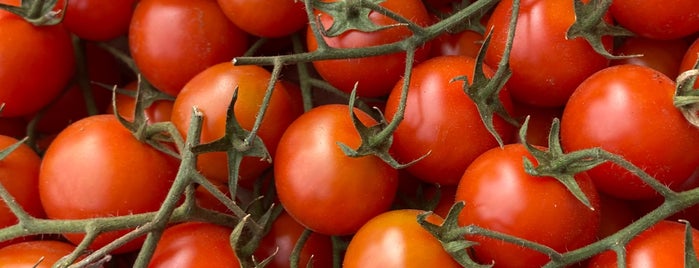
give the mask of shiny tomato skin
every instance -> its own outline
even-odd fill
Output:
[[[364,97],[379,97],[387,95],[395,83],[403,75],[405,67],[405,52],[385,55],[352,59],[314,61],[313,65],[323,79],[344,92],[350,93],[357,82],[357,95]],[[407,27],[400,26],[369,33],[352,30],[335,37],[324,37],[325,42],[332,48],[356,48],[374,46],[393,43],[409,37],[413,34]],[[429,25],[432,21],[422,2],[418,0],[388,0],[380,3],[380,5],[392,11],[409,19],[418,25],[425,26]],[[397,23],[389,18],[373,11],[369,14],[371,21],[378,25],[389,25]],[[318,48],[317,41],[309,26],[306,34],[308,50],[312,52]],[[331,26],[333,19],[330,15],[316,11],[322,25],[326,30]],[[429,45],[425,45],[416,51],[415,58],[417,62],[426,59],[429,55]],[[322,0],[326,2],[334,2],[338,0]]]
[[[252,0],[218,0],[218,3],[223,11],[230,20],[241,29],[256,36],[273,38],[286,36],[300,30],[305,27],[308,21],[303,1],[289,0],[275,1],[273,5],[267,2]],[[264,13],[259,11],[264,9]]]
[[[172,109],[174,105],[174,100],[162,99],[154,102],[145,108],[145,116],[147,121],[152,124],[153,123],[170,121],[171,117]],[[133,121],[136,107],[136,100],[134,97],[123,94],[119,94],[117,93],[115,102],[118,113],[128,121]],[[124,89],[133,91],[135,92],[138,86],[138,81],[133,81],[125,86]],[[110,104],[107,110],[106,108],[106,113],[114,113],[114,106]]]
[[[201,142],[211,142],[224,136],[225,130],[226,114],[235,89],[238,88],[238,98],[234,107],[236,118],[241,127],[248,130],[252,129],[265,94],[271,76],[270,72],[261,67],[252,65],[246,66],[235,66],[229,62],[223,62],[208,68],[189,81],[177,97],[173,105],[171,120],[175,125],[182,135],[186,137],[191,120],[192,109],[195,105],[204,115],[201,137]],[[274,157],[278,142],[287,126],[292,122],[296,115],[289,96],[281,84],[277,83],[270,99],[270,103],[257,135],[261,138],[270,154]],[[228,168],[226,152],[213,152],[199,155],[198,166],[199,171],[210,180],[222,183],[228,183]],[[240,181],[251,181],[258,177],[266,169],[270,167],[270,163],[255,157],[248,157],[242,160],[240,170]]]
[[[681,186],[691,175],[699,164],[699,155],[685,153],[699,151],[699,129],[688,123],[681,113],[673,104],[673,98],[675,83],[665,75],[650,68],[636,65],[619,65],[604,69],[585,80],[575,92],[564,109],[561,121],[561,140],[564,150],[568,152],[597,147],[621,156],[664,184],[674,189]],[[655,191],[625,169],[610,163],[605,163],[587,171],[600,191],[621,199],[645,199],[657,196]]]
[[[161,237],[158,243],[148,266],[150,268],[189,267],[208,267],[212,268],[235,267],[240,267],[239,261],[231,246],[229,238],[232,231],[230,228],[209,223],[199,222],[186,222],[166,228]]]
[[[305,228],[297,222],[286,212],[282,212],[274,221],[270,230],[263,238],[255,254],[256,258],[262,260],[276,253],[271,262],[265,267],[270,268],[290,268],[290,257],[294,247]],[[324,235],[317,233],[312,233],[306,241],[299,257],[298,267],[306,267],[311,259],[313,267],[322,268],[327,268],[332,267],[332,242],[329,236]]]
[[[444,249],[441,243],[417,222],[417,216],[425,211],[409,209],[403,209],[389,211],[381,214],[368,221],[353,237],[349,244],[344,257],[343,267],[348,268],[395,267],[413,268],[426,267],[438,267],[442,268],[455,267],[461,267]],[[444,220],[440,217],[434,214],[428,216],[428,221],[435,224],[441,225]]]
[[[619,46],[615,48],[615,53],[619,55],[641,55],[643,56],[616,60],[611,60],[611,65],[632,64],[640,65],[650,67],[663,73],[672,79],[677,78],[682,60],[689,46],[689,45],[684,39],[661,40],[651,39],[640,37],[627,37]]]
[[[636,34],[647,38],[669,40],[684,37],[690,35],[699,31],[699,1],[691,0],[675,0],[671,2],[667,2],[660,0],[614,0],[609,9],[615,21],[623,27],[630,30]]]
[[[86,40],[99,41],[106,41],[127,34],[134,7],[138,0],[103,1],[101,0],[68,0],[68,2],[62,22],[69,31]],[[65,0],[59,1],[58,5],[62,5]]]
[[[129,48],[135,62],[144,77],[154,86],[160,90],[171,95],[176,96],[185,84],[194,76],[208,67],[223,62],[230,61],[235,57],[243,54],[248,47],[247,34],[234,25],[223,13],[215,0],[141,0],[135,8],[129,30]]]
[[[175,177],[179,163],[173,158],[136,139],[126,128],[119,123],[114,115],[105,114],[87,117],[74,123],[62,131],[49,146],[42,161],[39,176],[39,197],[48,217],[52,219],[82,219],[158,211]],[[91,245],[91,249],[101,248],[127,231],[115,231],[100,235]],[[137,249],[143,241],[138,239],[119,248],[116,252],[125,252]],[[63,234],[67,239],[74,243],[79,243],[84,234]]]
[[[0,248],[0,267],[21,268],[25,267],[42,268],[49,268],[63,257],[69,255],[75,250],[75,246],[69,243],[59,241],[46,240],[42,241],[28,241],[15,244]]]
[[[341,142],[354,149],[360,145],[360,138],[351,121],[349,114],[349,105],[331,104],[317,107],[303,114],[290,125],[280,140],[274,165],[275,183],[280,202],[291,216],[307,228],[322,234],[331,235],[346,235],[354,233],[368,220],[389,209],[397,190],[397,171],[375,156],[368,156],[353,158],[346,156],[336,142]],[[355,113],[363,123],[370,126],[377,123],[361,110],[356,109]]]
[[[75,60],[70,35],[61,24],[50,26],[35,26],[23,19],[13,14],[5,14],[0,17],[0,50],[2,54],[0,61],[0,103],[5,103],[6,105],[2,112],[3,117],[23,116],[33,114],[52,101],[67,85],[75,70]],[[26,75],[31,74],[32,79]]]
[[[458,55],[469,56],[475,58],[477,56],[484,38],[483,35],[474,31],[467,30],[453,34],[445,33],[436,38],[432,44],[431,57],[450,55]]]
[[[697,38],[690,46],[683,57],[680,66],[680,73],[693,69],[697,62],[699,55],[699,38]],[[694,83],[694,89],[699,88],[699,79]]]
[[[498,146],[497,141],[485,128],[475,104],[462,89],[463,81],[450,82],[453,78],[465,75],[471,84],[476,60],[466,56],[443,56],[430,59],[414,67],[411,78],[404,118],[394,133],[391,152],[400,162],[405,163],[415,160],[428,153],[427,157],[410,166],[406,170],[424,181],[448,185],[456,185],[469,163],[479,155],[487,150]],[[393,119],[398,109],[403,79],[397,83],[389,96],[386,106],[386,116],[389,121]],[[494,124],[496,129],[506,143],[513,139],[514,127],[505,122],[501,117],[495,115]],[[500,99],[507,109],[512,109],[512,104],[506,88],[500,94]],[[494,73],[488,66],[483,67],[487,77]]]
[[[563,106],[578,84],[591,74],[609,65],[609,60],[596,53],[588,43],[582,38],[566,40],[566,32],[575,20],[572,1],[556,1],[522,0],[520,4],[519,15],[509,61],[509,65],[512,71],[512,76],[506,84],[514,100],[536,106],[545,106],[550,107]],[[493,12],[487,24],[486,29],[493,28],[492,39],[486,54],[485,61],[489,66],[497,66],[504,52],[511,13],[512,0],[506,0],[500,2]],[[611,39],[605,38],[606,46],[611,48]]]
[[[626,263],[628,268],[679,268],[684,267],[685,225],[682,223],[671,221],[660,221],[631,240],[626,247]],[[616,254],[612,251],[607,251],[592,258],[586,267],[593,268],[607,268],[618,267]],[[692,227],[692,243],[695,249],[699,247],[699,231]]]
[[[550,177],[535,177],[526,173],[523,166],[523,158],[526,157],[536,165],[535,160],[522,144],[510,144],[500,148],[494,148],[482,154],[465,171],[457,188],[456,201],[465,201],[465,206],[458,219],[460,226],[473,225],[522,238],[548,246],[560,252],[576,249],[595,241],[600,223],[599,204],[599,196],[590,178],[584,173],[576,174],[575,179],[595,210],[591,210],[580,201],[559,181]],[[483,264],[495,263],[496,267],[540,267],[550,260],[547,256],[536,251],[498,240],[481,236],[469,236],[466,238],[479,244],[473,247],[474,257]]]

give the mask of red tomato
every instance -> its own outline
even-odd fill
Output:
[[[563,111],[563,107],[538,107],[516,102],[514,102],[514,116],[519,122],[523,123],[527,116],[529,116],[526,139],[529,144],[537,145],[545,147],[548,147],[548,140],[553,120],[561,117]]]
[[[693,69],[695,65],[699,59],[699,38],[697,38],[687,50],[681,62],[680,67],[680,73]],[[694,88],[699,88],[699,78],[695,84],[694,83]]]
[[[27,126],[28,122],[24,118],[18,117],[0,117],[0,135],[10,136],[17,139],[21,139],[27,136],[26,129],[27,131]]]
[[[245,129],[252,129],[265,94],[271,75],[268,71],[258,66],[235,66],[229,62],[224,62],[213,66],[205,70],[189,81],[177,97],[173,106],[171,120],[182,134],[186,136],[191,120],[192,107],[196,106],[204,115],[204,123],[201,135],[201,143],[211,142],[224,136],[225,130],[226,113],[232,98],[234,90],[238,87],[238,98],[234,108],[237,121]],[[289,96],[282,85],[277,83],[263,121],[258,133],[270,154],[274,157],[278,142],[284,131],[296,116]],[[228,183],[228,169],[226,152],[214,152],[199,155],[198,168],[202,174],[213,181]],[[270,167],[269,163],[256,157],[248,157],[243,160],[240,169],[240,181],[253,180],[261,175],[264,170]]]
[[[357,96],[376,97],[387,95],[393,86],[404,73],[405,65],[405,53],[394,53],[392,54],[348,60],[349,59],[316,61],[312,63],[320,75],[328,82],[344,92],[351,92],[354,86],[358,81]],[[325,42],[332,48],[356,48],[374,46],[392,43],[411,37],[412,33],[407,27],[400,26],[369,33],[352,30],[335,37],[324,37]],[[388,0],[380,3],[380,5],[422,26],[428,26],[431,22],[431,18],[420,0]],[[388,25],[395,24],[395,21],[377,12],[372,11],[369,16],[372,22],[378,25]],[[316,10],[316,15],[320,20],[322,27],[328,29],[334,21],[330,15]],[[309,25],[307,32],[307,45],[310,52],[314,51],[319,47]],[[429,54],[429,46],[424,46],[416,52],[416,62],[426,59]],[[323,0],[323,2],[336,2],[336,0]]]
[[[2,117],[9,117],[33,114],[49,103],[66,87],[75,69],[75,60],[70,35],[60,24],[52,26],[35,26],[14,14],[6,14],[0,17],[0,49],[3,55],[0,59],[0,103],[7,104],[2,112]],[[31,73],[31,77],[26,76]]]
[[[649,67],[659,71],[673,79],[677,77],[682,59],[689,46],[689,45],[684,39],[662,40],[649,39],[641,37],[627,37],[620,46],[615,49],[615,53],[619,55],[634,55],[639,54],[643,56],[610,61],[611,65],[632,64],[640,65]]]
[[[674,39],[684,37],[690,35],[699,31],[699,1],[691,0],[675,0],[671,2],[667,2],[660,0],[613,0],[609,10],[617,23],[624,27],[641,36],[654,39]]]
[[[475,58],[477,56],[482,44],[484,38],[482,34],[470,30],[466,30],[459,33],[453,34],[443,34],[436,38],[432,44],[431,57],[450,55],[461,55]]]
[[[174,101],[162,99],[164,100],[157,100],[145,108],[147,122],[152,123],[170,121]],[[116,94],[116,107],[119,114],[127,120],[132,121],[134,117],[136,103],[136,99],[125,94]],[[138,86],[138,82],[134,81],[126,85],[124,89],[135,91]],[[106,113],[113,113],[113,108],[111,104],[106,111]]]
[[[87,117],[67,127],[55,138],[44,155],[39,176],[39,194],[47,215],[50,219],[82,219],[149,212],[158,210],[165,197],[176,174],[178,166],[175,159],[136,139],[132,133],[119,123],[114,115],[105,114]],[[127,231],[116,231],[100,235],[91,245],[92,249],[100,248]],[[137,249],[143,240],[135,240],[118,249],[117,253]],[[78,243],[85,236],[82,234],[64,234],[72,243]]]
[[[137,5],[132,18],[129,30],[129,48],[135,62],[144,77],[156,88],[174,96],[178,94],[186,83],[197,74],[212,65],[231,60],[235,57],[243,54],[247,48],[247,34],[235,26],[223,13],[215,0],[142,0]]]
[[[461,267],[444,249],[440,242],[417,222],[417,216],[424,211],[405,209],[389,211],[375,217],[366,223],[353,237],[349,244],[344,258],[343,267],[350,268],[359,267],[363,268],[376,267],[403,267],[407,268],[416,267]],[[428,217],[428,221],[437,224],[441,224],[443,220],[438,216],[433,214]]]
[[[322,234],[333,235],[345,235],[354,233],[371,218],[389,209],[397,190],[397,171],[375,156],[366,156],[358,158],[352,158],[345,155],[337,143],[341,142],[352,148],[359,147],[360,138],[351,121],[348,105],[322,105],[303,114],[290,125],[280,140],[274,165],[275,183],[280,202],[289,214],[305,227]],[[375,125],[376,121],[360,110],[356,109],[355,113],[364,124]]]
[[[225,14],[233,23],[243,30],[254,35],[264,37],[280,37],[289,35],[303,28],[308,23],[304,2],[296,0],[288,0],[276,1],[271,5],[267,2],[252,0],[218,0],[218,3]]]
[[[61,258],[70,254],[75,250],[75,246],[65,242],[46,240],[44,241],[31,241],[23,242],[0,248],[0,266],[5,267],[27,268],[31,267],[36,268],[50,268],[54,264],[58,262]]]
[[[428,153],[427,157],[408,167],[407,171],[425,181],[448,185],[456,185],[463,172],[472,160],[487,150],[498,146],[497,141],[485,128],[475,104],[462,89],[463,81],[451,82],[453,78],[463,75],[467,76],[471,84],[475,67],[475,59],[464,56],[444,56],[431,59],[418,65],[413,69],[404,118],[394,133],[394,138],[391,151],[399,162],[406,163],[419,158]],[[386,116],[389,121],[393,119],[398,109],[402,84],[402,80],[396,84],[387,101]],[[515,128],[496,115],[493,121],[496,129],[506,143],[512,139]],[[506,107],[511,108],[511,102],[506,90],[502,90],[499,97]],[[492,70],[484,65],[484,71],[488,77],[493,75]]]
[[[661,221],[632,239],[626,247],[626,263],[628,268],[648,268],[661,267],[665,268],[684,267],[685,225],[681,223],[670,221]],[[591,268],[617,267],[617,255],[612,251],[607,251],[592,258],[587,266]],[[692,243],[695,249],[699,247],[699,233],[696,229],[692,228]]]
[[[593,73],[607,66],[609,62],[606,58],[596,53],[588,43],[583,38],[566,39],[566,32],[575,19],[572,1],[554,1],[524,0],[520,3],[519,15],[509,61],[509,65],[512,71],[512,76],[506,84],[514,100],[532,105],[553,107],[558,106],[563,106],[576,87],[587,77]],[[493,29],[492,38],[484,61],[491,66],[496,66],[501,59],[505,48],[509,22],[511,16],[512,0],[506,0],[500,2],[493,12],[485,29]],[[605,43],[611,48],[611,38],[607,38]]]
[[[578,173],[574,178],[595,209],[591,210],[580,201],[559,181],[550,177],[535,177],[526,173],[523,166],[523,158],[526,157],[536,165],[536,161],[522,144],[510,144],[500,148],[494,148],[484,153],[475,160],[464,173],[456,191],[456,201],[465,201],[465,206],[458,219],[460,226],[473,225],[522,238],[545,245],[559,252],[564,252],[584,246],[595,241],[600,223],[599,198],[591,179],[584,173]],[[539,252],[521,246],[482,236],[468,236],[467,239],[479,243],[472,248],[477,260],[484,264],[494,263],[500,267],[540,267],[550,260],[547,256]]]
[[[69,31],[84,39],[98,41],[106,41],[126,34],[128,30],[134,7],[138,0],[102,1],[104,0],[69,0],[62,22]],[[64,1],[59,1],[58,6],[62,7]]]
[[[581,84],[570,99],[564,110],[561,122],[561,138],[564,149],[568,152],[597,147],[621,156],[664,184],[676,189],[691,175],[699,164],[699,155],[685,153],[699,151],[699,129],[689,124],[678,109],[673,106],[673,96],[675,89],[675,83],[663,74],[647,67],[632,65],[620,65],[607,68],[591,76]],[[657,196],[656,192],[645,184],[636,176],[619,166],[607,162],[588,171],[599,190],[613,196],[624,199],[642,199]]]
[[[257,259],[262,260],[277,252],[272,261],[265,268],[286,268],[290,267],[290,257],[293,249],[305,228],[297,222],[289,214],[284,212],[275,219],[269,232],[261,241],[255,255]],[[316,233],[312,233],[304,245],[299,260],[298,267],[306,267],[312,256],[312,267],[321,268],[327,268],[332,267],[332,242],[329,236]]]
[[[198,222],[188,222],[169,227],[164,231],[148,266],[149,268],[190,267],[207,267],[211,268],[226,267],[240,267],[239,261],[232,248],[229,239],[232,229],[208,223]]]

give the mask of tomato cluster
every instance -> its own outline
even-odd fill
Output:
[[[0,0],[0,237],[0,266],[35,267],[236,267],[540,267],[545,265],[584,267],[680,267],[698,262],[692,247],[699,246],[699,207],[699,81],[699,2],[695,0],[467,0],[282,0],[271,3],[249,0]]]

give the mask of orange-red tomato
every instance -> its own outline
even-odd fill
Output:
[[[42,241],[28,241],[15,244],[0,248],[0,267],[17,268],[50,268],[54,264],[58,262],[61,258],[70,254],[75,250],[75,246],[69,243],[59,241],[46,240]]]
[[[191,267],[225,268],[232,267],[240,267],[239,261],[232,248],[229,240],[232,229],[222,226],[201,222],[186,222],[169,227],[164,231],[158,243],[148,266],[150,268]]]
[[[286,212],[282,212],[274,221],[270,230],[261,241],[255,254],[256,258],[262,260],[276,253],[272,260],[266,267],[269,268],[286,268],[290,267],[290,257],[293,249],[305,228],[297,222]],[[307,267],[310,261],[314,267],[321,268],[327,268],[332,267],[332,242],[329,236],[324,235],[317,233],[312,233],[306,241],[300,253],[298,267]]]
[[[305,9],[304,1],[292,0],[287,0],[275,1],[273,5],[268,2],[253,0],[218,0],[218,3],[226,16],[236,25],[243,30],[254,35],[264,37],[281,37],[289,35],[304,28],[308,21]]]

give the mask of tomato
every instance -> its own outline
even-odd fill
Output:
[[[349,268],[358,267],[366,268],[371,267],[461,267],[444,249],[438,240],[417,222],[417,216],[424,211],[405,209],[388,211],[375,217],[365,224],[353,237],[349,244],[344,258],[343,267]],[[428,221],[437,224],[441,224],[443,220],[438,216],[433,214],[428,217]]]
[[[360,145],[360,138],[350,119],[348,105],[330,104],[317,107],[303,114],[290,125],[280,140],[274,165],[275,183],[280,202],[291,216],[307,228],[322,234],[333,235],[345,235],[354,233],[368,220],[389,209],[397,190],[397,171],[375,156],[366,156],[358,158],[352,158],[345,155],[337,143],[341,142],[354,149]],[[355,113],[363,123],[370,126],[377,124],[370,116],[356,108]]]
[[[62,22],[69,31],[86,40],[101,41],[106,41],[126,34],[128,30],[134,7],[138,0],[105,1],[97,0],[68,0],[68,2]],[[59,1],[58,6],[62,7],[64,1]]]
[[[305,27],[308,21],[303,1],[289,0],[275,1],[273,5],[265,2],[250,0],[218,0],[218,3],[223,11],[230,20],[241,29],[253,35],[264,37],[280,37],[289,35]]]
[[[270,230],[260,242],[260,245],[255,253],[256,259],[262,260],[275,253],[272,261],[265,267],[270,268],[286,268],[290,267],[290,257],[293,249],[305,228],[297,222],[286,212],[282,212],[274,221]],[[312,256],[312,266],[320,268],[332,267],[332,242],[329,236],[316,233],[312,233],[304,245],[300,255],[298,267],[306,267]]]
[[[697,38],[691,45],[687,50],[681,62],[680,67],[680,73],[693,69],[695,65],[699,59],[699,38]],[[694,83],[694,88],[699,88],[699,79]]]
[[[462,89],[463,81],[450,82],[454,77],[465,75],[472,82],[476,61],[472,58],[464,56],[444,56],[430,59],[414,67],[411,78],[404,118],[394,133],[391,151],[399,162],[406,163],[419,158],[428,153],[427,157],[408,167],[407,171],[425,181],[448,185],[456,185],[469,163],[483,152],[498,145],[497,141],[485,128],[475,104]],[[389,121],[393,119],[398,109],[402,84],[402,80],[396,84],[387,101],[386,116]],[[513,138],[514,127],[505,122],[501,117],[495,115],[494,126],[505,142],[509,142]],[[506,89],[500,92],[500,100],[511,110],[511,101]],[[486,76],[492,76],[493,72],[489,67],[483,66]]]
[[[69,243],[58,241],[46,240],[44,241],[31,241],[23,242],[0,248],[0,266],[5,267],[15,267],[19,268],[23,267],[46,268],[50,268],[54,264],[58,262],[61,258],[70,254],[75,250],[75,246]]]
[[[235,26],[224,14],[215,0],[143,0],[138,3],[134,11],[129,30],[129,48],[135,62],[144,77],[156,88],[174,96],[178,94],[186,83],[194,76],[208,67],[219,63],[231,60],[235,57],[243,54],[247,48],[247,34]]]
[[[699,155],[685,153],[699,151],[699,130],[688,122],[673,104],[673,98],[675,83],[665,75],[650,68],[636,65],[618,65],[603,70],[589,77],[577,89],[564,109],[561,121],[561,140],[564,150],[568,152],[597,147],[621,156],[664,184],[676,190],[691,175],[699,164]],[[623,199],[639,199],[650,198],[658,194],[629,171],[611,163],[605,163],[587,171],[601,192]]]
[[[136,139],[126,128],[119,123],[114,115],[105,114],[87,117],[72,124],[63,130],[48,147],[42,162],[39,175],[39,197],[48,217],[52,219],[80,219],[151,212],[159,209],[175,177],[179,163],[173,158]],[[115,231],[100,235],[92,244],[90,249],[98,249],[128,231]],[[123,252],[137,249],[143,240],[133,240],[116,251]],[[63,234],[67,239],[77,244],[85,236],[81,234]]]
[[[676,267],[684,267],[685,225],[681,223],[670,221],[661,221],[651,227],[632,239],[626,247],[626,263],[628,268],[648,268],[661,267],[665,268]],[[590,260],[588,267],[592,268],[617,267],[617,255],[612,251],[607,251],[597,255]],[[692,227],[692,243],[695,249],[699,247],[699,231]]]
[[[689,46],[689,45],[684,39],[662,40],[649,39],[641,37],[629,37],[624,39],[622,44],[614,50],[617,55],[634,55],[638,54],[643,56],[616,60],[611,60],[611,65],[630,64],[640,65],[650,67],[661,72],[669,77],[673,79],[677,77],[682,59]]]
[[[238,98],[234,106],[235,116],[241,127],[248,130],[252,129],[265,94],[271,75],[268,71],[258,66],[235,66],[229,62],[224,62],[208,68],[189,81],[177,97],[173,106],[171,120],[182,134],[186,137],[191,120],[192,107],[196,106],[204,115],[201,137],[201,143],[211,142],[222,137],[225,132],[226,113],[236,87],[238,91]],[[296,116],[289,96],[282,85],[277,83],[272,94],[270,103],[261,126],[257,134],[262,140],[265,146],[273,158],[279,141],[284,131]],[[213,152],[199,155],[198,166],[199,171],[210,180],[224,183],[228,183],[228,168],[226,152]],[[240,170],[240,181],[253,180],[261,175],[264,170],[271,166],[268,162],[256,157],[248,157],[242,160]]]
[[[520,4],[519,15],[517,23],[509,61],[509,65],[512,71],[512,77],[507,81],[507,86],[514,100],[536,106],[545,106],[550,107],[563,106],[578,84],[591,74],[607,66],[609,62],[606,58],[596,53],[588,43],[583,38],[566,39],[566,32],[575,19],[572,1],[554,1],[522,0]],[[509,22],[511,16],[512,0],[506,0],[499,3],[493,12],[487,24],[486,29],[493,29],[491,41],[484,61],[491,66],[497,66],[502,57],[505,48]],[[605,38],[605,45],[611,47],[611,38]]]
[[[631,202],[611,197],[605,194],[600,194],[600,207],[601,219],[600,228],[598,234],[598,238],[604,238],[615,233],[624,228],[633,222],[638,218],[633,207]]]
[[[432,43],[431,57],[450,55],[461,55],[475,58],[477,56],[484,38],[482,34],[470,30],[466,30],[461,32],[453,34],[446,33],[437,37]]]
[[[377,97],[387,95],[393,86],[403,74],[405,69],[405,52],[354,59],[347,59],[314,61],[313,65],[323,79],[344,92],[351,92],[355,84],[358,83],[357,95],[365,97]],[[397,26],[370,33],[351,30],[335,37],[324,37],[325,42],[332,48],[356,48],[374,46],[392,43],[411,37],[412,33],[407,27]],[[409,19],[420,26],[428,26],[431,22],[431,18],[420,0],[388,0],[380,3],[383,7],[392,11],[397,14]],[[369,16],[372,22],[378,25],[388,25],[395,24],[395,21],[372,10]],[[321,26],[327,29],[333,24],[333,19],[330,15],[316,10],[315,15],[320,18]],[[318,48],[317,41],[309,26],[306,34],[308,50],[312,52]],[[429,46],[426,45],[416,51],[415,61],[425,60],[429,54]],[[324,0],[324,2],[336,2],[336,0]]]
[[[212,268],[223,267],[240,267],[239,261],[232,248],[229,239],[232,229],[222,226],[201,222],[186,222],[169,227],[164,231],[158,243],[148,266],[149,268],[170,267],[208,267]]]
[[[699,31],[699,2],[692,0],[677,0],[670,2],[666,2],[659,0],[614,0],[609,9],[616,22],[622,26],[641,36],[654,39],[672,39],[684,37],[690,35]]]
[[[590,209],[579,200],[559,181],[550,177],[534,177],[525,172],[522,158],[527,157],[536,166],[536,161],[522,144],[510,144],[500,148],[494,148],[484,153],[475,160],[464,173],[459,183],[456,194],[456,201],[465,201],[465,206],[458,219],[461,226],[473,225],[522,238],[545,245],[559,252],[564,252],[584,246],[595,241],[600,224],[599,199],[597,192],[590,178],[584,173],[578,173],[574,178],[594,209]],[[475,258],[483,264],[494,264],[500,267],[540,267],[549,261],[548,257],[542,253],[515,244],[503,242],[497,239],[473,235],[466,238],[479,244],[472,247]]]
[[[146,120],[151,123],[170,121],[172,110],[175,101],[162,99],[164,100],[158,100],[146,107],[145,112]],[[119,114],[127,120],[131,121],[133,120],[136,107],[136,99],[125,94],[116,94],[116,107]],[[138,86],[138,81],[133,81],[125,86],[123,89],[135,91]],[[106,109],[106,113],[113,113],[115,108],[111,105]]]
[[[529,116],[526,139],[529,144],[537,145],[545,147],[548,147],[548,140],[553,120],[561,117],[563,111],[563,107],[539,107],[521,103],[514,102],[514,116],[519,122],[523,123],[527,116]]]
[[[6,105],[2,112],[3,117],[23,116],[33,114],[49,103],[66,87],[75,69],[75,60],[70,35],[60,24],[52,26],[35,26],[15,15],[6,13],[0,16],[0,50],[3,54],[0,58],[0,82],[3,86],[0,90],[0,103],[5,103]],[[26,76],[31,73],[31,78]]]
[[[17,139],[21,139],[28,135],[26,133],[28,121],[23,118],[19,117],[0,117],[0,135],[10,136]]]

